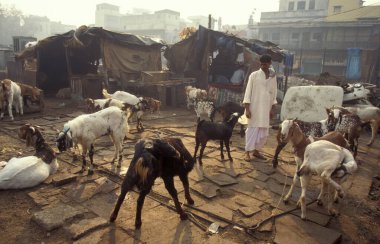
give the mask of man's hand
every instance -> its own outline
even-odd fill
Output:
[[[251,113],[249,109],[246,109],[245,112],[247,118],[251,118]]]

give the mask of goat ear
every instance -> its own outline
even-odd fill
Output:
[[[176,156],[177,154],[177,152],[174,147],[173,147],[169,144],[166,142],[161,140],[157,140],[157,142],[158,148],[161,153],[161,154],[166,155],[170,157]]]

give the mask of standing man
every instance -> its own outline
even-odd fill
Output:
[[[245,113],[248,120],[248,124],[245,137],[246,141],[245,148],[246,154],[244,160],[248,161],[252,160],[249,153],[252,151],[254,157],[264,160],[267,159],[258,151],[265,145],[269,132],[269,125],[270,119],[274,114],[274,104],[277,104],[276,98],[277,94],[277,85],[276,76],[273,69],[271,67],[271,56],[267,55],[260,56],[261,67],[258,71],[252,72],[249,78],[245,93],[243,102],[245,107]]]

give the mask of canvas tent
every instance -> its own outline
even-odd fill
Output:
[[[165,45],[162,41],[140,36],[113,32],[97,27],[80,26],[77,30],[73,30],[66,33],[49,37],[38,42],[36,46],[31,47],[16,55],[16,60],[25,60],[33,58],[37,61],[36,69],[37,85],[47,92],[55,92],[61,88],[70,86],[74,88],[78,82],[83,85],[85,80],[102,81],[108,81],[109,76],[117,80],[128,79],[132,79],[140,76],[141,71],[146,70],[156,71],[161,70],[161,48]],[[100,62],[104,73],[99,76],[98,71]],[[98,88],[96,94],[101,94]],[[91,87],[90,83],[87,87]]]
[[[171,72],[181,74],[186,77],[195,77],[197,80],[197,86],[204,89],[208,89],[212,97],[216,100],[218,104],[228,101],[236,101],[240,100],[249,74],[260,67],[259,56],[263,54],[267,54],[271,55],[274,62],[288,64],[283,66],[281,72],[286,73],[291,70],[291,62],[285,62],[286,59],[293,58],[290,54],[273,43],[256,40],[245,40],[229,34],[212,30],[199,26],[198,30],[188,38],[172,45],[167,48],[164,55],[168,62],[168,66]],[[234,72],[240,68],[244,69],[245,76],[241,83],[234,84],[230,82]]]

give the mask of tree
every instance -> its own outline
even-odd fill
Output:
[[[11,7],[7,7],[3,5],[0,3],[0,34],[1,32],[0,39],[0,44],[7,45],[12,44],[12,36],[19,35],[20,35],[21,31],[20,21],[23,19],[23,15],[21,11],[17,9],[13,6]]]

